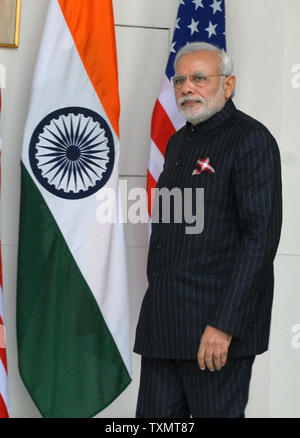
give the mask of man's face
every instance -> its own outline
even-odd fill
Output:
[[[186,77],[184,84],[179,87],[175,87],[175,95],[178,108],[182,116],[187,120],[193,123],[198,123],[208,119],[214,114],[222,109],[226,101],[230,96],[225,87],[227,78],[220,76],[220,66],[221,60],[218,52],[204,51],[190,53],[182,56],[177,63],[175,75]],[[207,78],[198,83],[194,83],[191,79],[192,76],[201,73]]]

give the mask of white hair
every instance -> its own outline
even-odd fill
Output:
[[[219,48],[219,47],[209,43],[203,42],[193,42],[189,43],[183,47],[177,52],[174,63],[174,71],[176,68],[177,63],[181,57],[190,53],[201,51],[210,51],[217,52],[221,58],[220,67],[220,73],[223,75],[229,76],[233,74],[233,62],[229,56],[224,50]]]

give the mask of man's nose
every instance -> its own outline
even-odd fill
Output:
[[[186,77],[186,79],[182,87],[181,91],[184,95],[193,93],[193,84],[190,78],[191,77]]]

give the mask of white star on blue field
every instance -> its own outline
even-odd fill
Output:
[[[225,31],[225,7],[224,0],[181,0],[179,7],[172,44],[166,71],[167,77],[170,79],[174,74],[174,70],[173,65],[176,54],[180,48],[184,46],[186,43],[196,41],[202,41],[211,43],[221,48],[226,50]]]

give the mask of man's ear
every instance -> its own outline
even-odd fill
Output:
[[[236,84],[236,77],[232,75],[227,77],[226,77],[224,81],[224,85],[225,97],[227,101],[232,95],[234,91]]]

